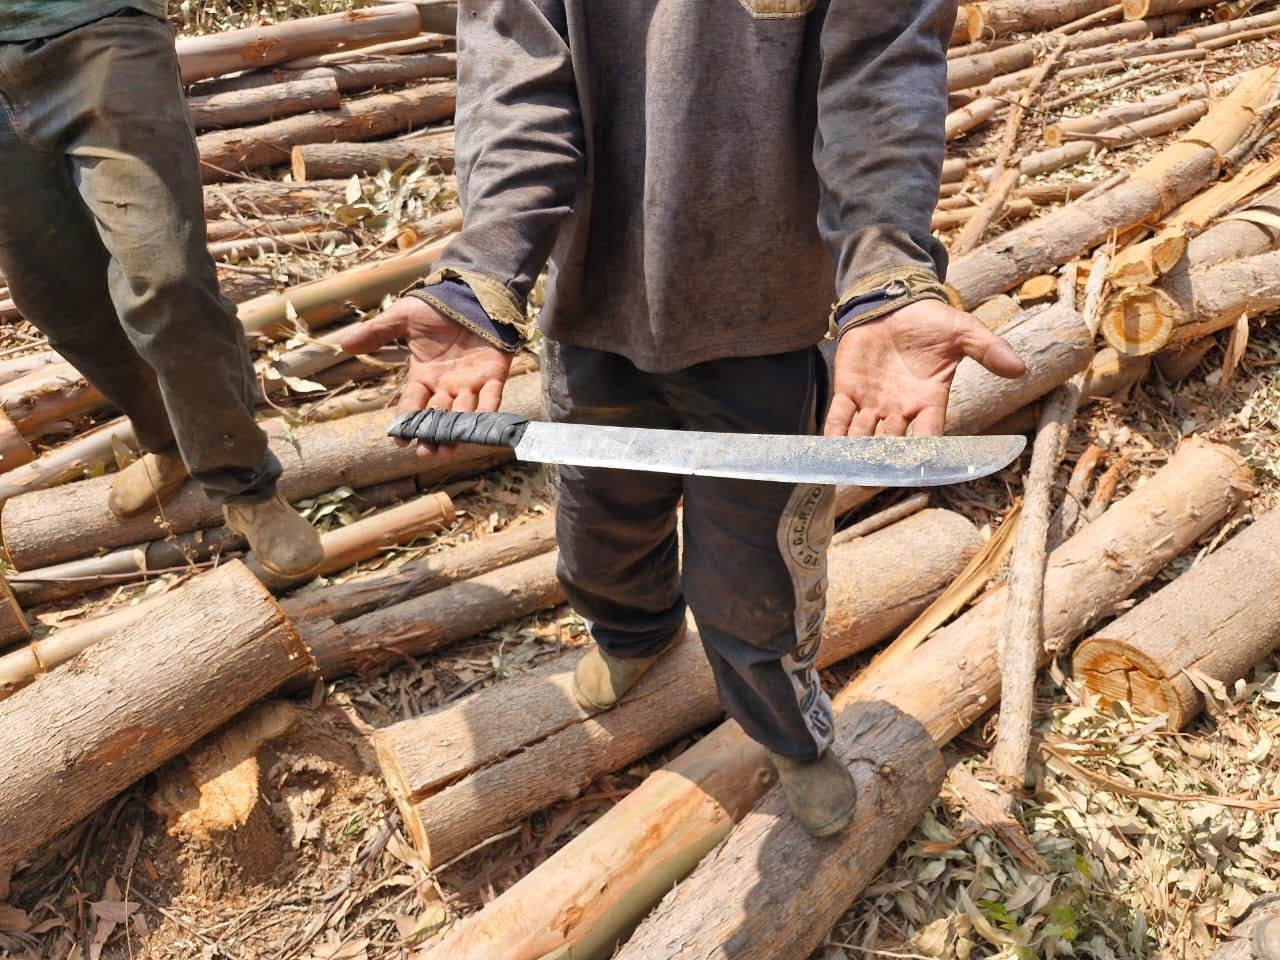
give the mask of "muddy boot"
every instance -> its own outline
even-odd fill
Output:
[[[594,643],[578,661],[571,685],[575,698],[580,706],[589,713],[611,709],[635,685],[654,663],[684,637],[686,628],[683,623],[676,636],[656,654],[648,657],[623,659],[610,656]]]
[[[186,467],[176,451],[146,454],[118,473],[109,491],[108,506],[113,515],[121,519],[132,518],[156,509],[171,499],[185,483],[189,477]]]
[[[1259,920],[1254,926],[1251,937],[1253,955],[1256,960],[1280,960],[1280,916],[1271,916]]]
[[[278,495],[258,503],[227,505],[223,507],[228,526],[245,536],[259,563],[269,571],[283,577],[292,578],[310,577],[318,571],[324,558],[324,553],[317,530]]]
[[[813,836],[822,837],[840,832],[852,821],[856,804],[856,786],[846,766],[831,749],[827,749],[817,760],[804,761],[769,752],[770,757],[791,810],[798,822]]]

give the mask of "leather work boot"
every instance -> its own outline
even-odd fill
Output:
[[[1256,960],[1280,960],[1280,916],[1272,916],[1260,920],[1254,925],[1251,938],[1253,955]]]
[[[686,635],[686,625],[682,622],[677,634],[657,653],[649,657],[624,659],[613,657],[603,651],[597,644],[593,644],[578,661],[571,685],[576,701],[587,712],[598,712],[613,708],[654,664]]]
[[[132,518],[153,510],[169,501],[185,483],[189,477],[186,467],[176,452],[146,453],[116,475],[108,496],[108,507],[113,515],[121,519]]]
[[[224,513],[228,526],[245,536],[259,563],[269,571],[283,577],[292,578],[310,577],[318,572],[324,558],[324,551],[317,530],[278,495],[257,503],[224,505]]]
[[[847,767],[829,747],[817,760],[804,761],[770,752],[769,754],[792,813],[807,832],[816,837],[830,836],[843,830],[852,820],[856,805],[856,786]]]

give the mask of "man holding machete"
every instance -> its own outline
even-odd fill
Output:
[[[1025,368],[1007,344],[947,302],[940,284],[946,253],[929,232],[944,149],[946,50],[955,13],[955,0],[614,0],[459,0],[458,170],[466,223],[432,277],[346,340],[348,352],[366,352],[404,336],[412,356],[400,410],[496,411],[513,354],[530,334],[525,300],[548,257],[553,269],[540,324],[547,339],[543,375],[552,421],[740,433],[884,436],[941,434],[954,368],[968,356],[1000,376],[1019,377]],[[830,749],[834,718],[813,666],[824,612],[825,554],[832,529],[833,487],[561,466],[557,515],[561,582],[596,641],[576,667],[574,693],[585,710],[610,709],[684,632],[686,600],[692,608],[726,711],[769,751],[794,815],[814,835],[834,834],[851,820],[856,800],[852,777]],[[829,333],[838,340],[832,380],[816,345]],[[677,555],[676,517],[684,498],[684,571]]]

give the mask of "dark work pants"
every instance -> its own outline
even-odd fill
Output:
[[[247,503],[272,496],[280,468],[254,418],[254,378],[234,306],[220,295],[215,268],[207,250],[198,157],[179,81],[172,33],[167,24],[143,14],[108,17],[52,38],[0,44],[0,269],[22,314],[47,335],[51,345],[130,418],[139,443],[150,452],[178,449],[191,474],[217,499]]]
[[[813,668],[825,609],[826,551],[832,532],[834,488],[560,466],[557,514],[560,578],[572,606],[588,622],[594,639],[607,653],[622,658],[652,655],[674,636],[690,605],[715,677],[722,705],[750,736],[774,752],[798,758],[814,758],[829,744],[833,732],[832,709]],[[671,374],[648,374],[613,354],[548,341],[543,371],[548,415],[554,421],[742,433],[806,434],[814,432],[826,391],[825,365],[816,349],[763,357],[716,360]],[[676,529],[678,504],[683,500],[683,573]]]

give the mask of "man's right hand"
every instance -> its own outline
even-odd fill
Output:
[[[494,412],[498,410],[513,355],[496,347],[440,313],[419,298],[407,297],[397,301],[377,317],[360,324],[340,342],[344,352],[354,355],[371,353],[398,339],[406,339],[410,355],[407,380],[401,395],[396,413],[405,414],[429,408],[462,412]],[[457,447],[438,447],[418,443],[417,456],[425,461],[438,453],[450,455]]]

